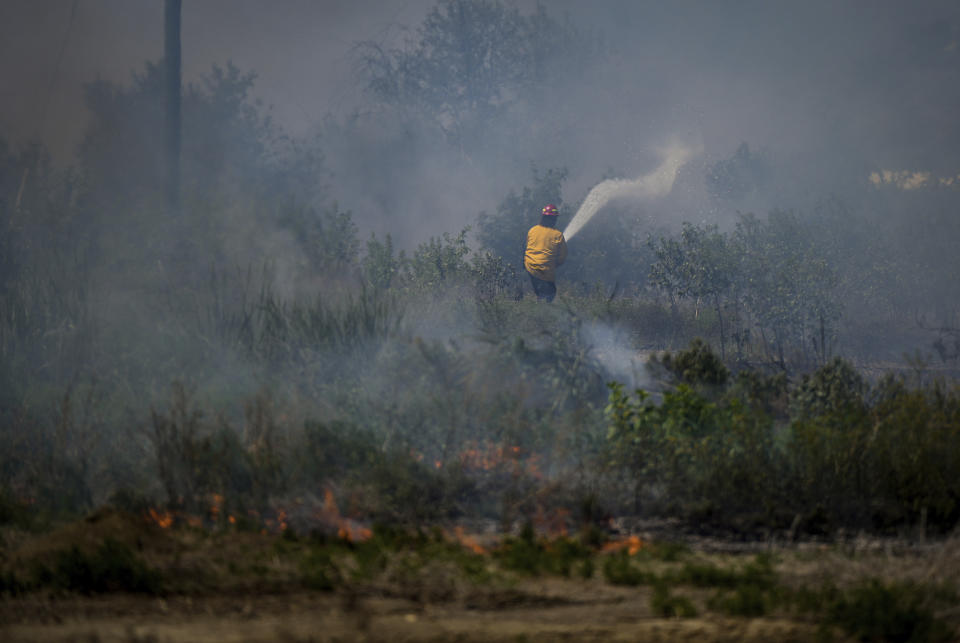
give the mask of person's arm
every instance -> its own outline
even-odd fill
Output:
[[[558,266],[564,263],[567,256],[567,246],[564,238],[561,233],[557,246],[556,257],[557,258],[556,265]]]

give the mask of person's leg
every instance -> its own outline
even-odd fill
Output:
[[[539,301],[543,300],[546,294],[543,287],[546,282],[543,281],[536,277],[532,273],[528,273],[530,277],[533,290],[537,297],[538,302]]]
[[[555,282],[543,282],[544,286],[544,295],[547,303],[551,303],[554,299],[556,295],[557,291]]]

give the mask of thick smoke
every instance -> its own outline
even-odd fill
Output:
[[[11,298],[0,382],[6,400],[90,380],[113,396],[102,424],[116,427],[167,395],[170,380],[191,380],[213,409],[232,408],[231,426],[240,425],[239,401],[269,387],[297,419],[354,420],[397,437],[398,426],[441,456],[464,435],[530,435],[529,409],[603,408],[605,376],[645,387],[640,352],[670,348],[716,327],[728,354],[789,339],[809,351],[812,328],[823,359],[831,343],[861,355],[893,359],[929,340],[926,327],[891,340],[890,328],[919,322],[947,333],[957,327],[960,152],[960,9],[955,2],[715,2],[671,3],[621,0],[506,4],[490,0],[419,0],[404,3],[223,0],[183,3],[184,219],[171,226],[156,189],[162,178],[162,4],[107,0],[73,1],[0,2],[0,209],[0,295]],[[519,300],[529,285],[515,273],[526,231],[548,201],[575,215],[565,234],[577,238],[559,275],[561,296],[552,309]],[[741,214],[751,214],[752,265],[725,251]],[[723,270],[753,269],[746,286],[771,288],[746,311]],[[776,313],[789,317],[769,338],[749,330]],[[473,6],[506,21],[445,20]],[[476,237],[465,236],[474,254],[448,239],[473,224]],[[654,242],[692,223],[674,246]],[[647,276],[657,260],[663,272],[655,285]],[[842,313],[847,331],[827,337]],[[784,309],[781,285],[796,286]],[[566,312],[567,296],[582,308]]]

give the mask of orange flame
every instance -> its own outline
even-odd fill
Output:
[[[329,488],[324,491],[324,505],[322,511],[315,515],[318,519],[324,519],[334,523],[337,528],[337,536],[342,540],[348,540],[352,542],[360,542],[368,540],[372,537],[372,530],[343,517],[340,513],[333,492]]]
[[[218,519],[224,502],[224,496],[220,494],[215,493],[211,495],[211,506],[209,510],[211,518],[215,523]]]
[[[148,509],[149,516],[161,529],[166,529],[171,527],[174,521],[174,515],[169,512],[159,512],[153,508]]]
[[[645,543],[636,535],[632,535],[624,539],[605,543],[602,548],[602,552],[616,552],[626,550],[629,556],[635,556],[639,551],[645,547]]]
[[[542,506],[538,505],[536,513],[532,520],[534,526],[541,531],[551,536],[561,536],[565,537],[569,534],[567,525],[570,514],[569,510],[562,508],[558,508],[549,513],[545,512]]]
[[[462,526],[456,526],[454,529],[454,533],[460,544],[471,551],[476,554],[484,554],[488,553],[486,548],[481,545],[473,538],[465,534]]]

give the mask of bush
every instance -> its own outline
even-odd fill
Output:
[[[121,592],[156,594],[162,591],[161,574],[141,561],[126,545],[108,538],[90,555],[75,546],[58,552],[52,568],[39,567],[35,572],[36,584],[45,585],[85,594]]]
[[[692,618],[697,616],[697,610],[689,598],[681,596],[672,595],[668,586],[661,582],[654,585],[654,589],[651,599],[651,608],[656,615],[666,618]]]
[[[679,381],[694,386],[707,386],[720,387],[727,383],[729,371],[718,356],[712,351],[709,345],[700,338],[695,338],[690,344],[689,348],[674,354],[666,351],[661,358],[653,363],[659,363]]]
[[[330,591],[336,588],[342,579],[340,570],[333,560],[331,553],[321,546],[314,546],[301,562],[299,568],[302,584],[309,589],[321,591]]]
[[[887,583],[874,579],[853,588],[836,596],[826,607],[826,621],[840,627],[859,641],[899,641],[919,643],[954,640],[954,634],[946,624],[935,617],[929,606],[930,596],[922,587],[909,583]]]
[[[655,574],[638,569],[632,562],[631,558],[625,550],[605,557],[603,568],[604,577],[612,584],[617,585],[634,586],[653,583],[658,580]]]

